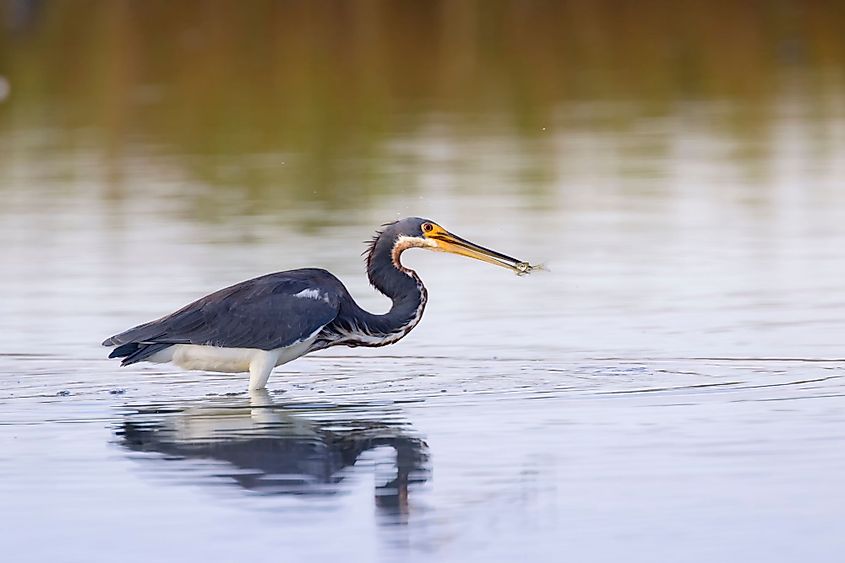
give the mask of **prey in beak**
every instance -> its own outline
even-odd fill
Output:
[[[509,269],[519,275],[525,275],[542,268],[542,266],[528,263],[476,244],[451,233],[437,224],[430,222],[426,222],[421,226],[424,238],[433,243],[427,247],[434,250],[452,253],[472,258]]]

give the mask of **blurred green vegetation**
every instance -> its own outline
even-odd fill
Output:
[[[767,140],[783,96],[797,91],[819,123],[840,112],[845,60],[845,2],[816,0],[740,1],[714,0],[568,1],[441,0],[281,1],[56,0],[0,0],[0,73],[11,87],[7,101],[0,103],[0,137],[15,145],[26,132],[37,132],[36,151],[92,150],[110,163],[117,177],[128,154],[164,155],[202,185],[241,190],[256,203],[276,198],[333,206],[359,204],[386,191],[402,188],[388,172],[413,155],[387,149],[399,140],[418,137],[437,124],[439,136],[457,140],[506,137],[524,145],[526,155],[541,155],[524,169],[526,183],[548,181],[553,139],[543,129],[621,133],[646,119],[672,118],[691,104],[715,108],[712,127],[728,138],[739,138],[749,166],[766,157]],[[647,154],[667,148],[646,143],[627,149]]]

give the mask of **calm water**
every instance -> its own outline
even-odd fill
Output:
[[[381,7],[351,11],[355,32],[333,44],[348,71],[367,69],[342,101],[325,60],[273,58],[275,79],[242,67],[243,49],[288,53],[333,30],[333,15],[296,13],[291,29],[310,21],[304,36],[257,37],[244,47],[250,24],[209,7],[197,29],[174,17],[158,51],[147,43],[158,7],[134,15],[131,3],[103,3],[89,43],[78,43],[84,27],[49,23],[68,16],[66,7],[16,12],[0,43],[18,50],[0,61],[8,91],[0,112],[0,545],[16,561],[277,560],[343,561],[752,561],[840,561],[845,550],[845,188],[845,98],[842,39],[829,33],[837,19],[808,11],[805,31],[768,36],[760,50],[787,54],[768,66],[755,58],[755,33],[725,32],[724,45],[706,39],[687,46],[689,76],[651,56],[648,31],[624,27],[624,16],[568,7],[581,32],[565,45],[526,33],[516,23],[497,27],[467,7],[411,17]],[[383,312],[388,302],[366,285],[360,252],[378,224],[407,215],[428,216],[471,240],[550,268],[528,278],[456,257],[414,251],[404,259],[426,281],[431,298],[422,324],[398,345],[376,350],[333,349],[277,368],[266,393],[246,394],[247,376],[186,372],[159,366],[117,367],[97,344],[106,336],[163,314],[218,287],[269,271],[320,265],[339,275],[364,307]],[[407,35],[418,19],[453,22],[436,38],[432,66],[397,67],[386,52],[420,63],[430,37]],[[92,61],[70,80],[62,74],[68,59],[107,47],[122,64]],[[461,31],[492,28],[524,47],[503,53]],[[497,3],[505,21],[547,25],[542,15]],[[572,68],[550,54],[567,48],[595,55]],[[667,25],[657,9],[642,14],[645,27]],[[580,78],[574,93],[567,89],[559,68]],[[689,12],[707,37],[710,14]],[[509,52],[533,57],[524,75]],[[469,73],[489,90],[451,79]],[[630,61],[640,64],[644,77],[625,74]],[[208,85],[240,84],[203,97]]]

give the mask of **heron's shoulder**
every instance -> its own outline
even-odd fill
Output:
[[[241,294],[246,293],[254,295],[290,295],[300,297],[304,296],[319,295],[321,299],[336,306],[348,292],[340,280],[328,271],[316,268],[305,268],[272,273],[268,274],[242,282],[242,287],[234,291]]]
[[[250,281],[260,283],[283,284],[289,284],[295,286],[303,285],[328,287],[340,285],[342,288],[342,284],[338,278],[326,270],[317,268],[303,268],[272,273],[261,276]]]
[[[337,278],[326,270],[311,268],[270,273],[243,281],[210,294],[188,305],[177,313],[181,312],[187,309],[200,308],[218,304],[245,303],[270,298],[279,298],[284,299],[288,296],[303,296],[319,294],[321,298],[326,297],[325,302],[335,306],[346,292],[345,288]]]

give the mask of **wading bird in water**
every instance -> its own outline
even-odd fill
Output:
[[[206,296],[167,316],[135,327],[104,340],[103,346],[115,347],[108,358],[122,358],[122,367],[142,361],[174,364],[185,369],[233,373],[250,372],[249,390],[264,389],[273,368],[306,354],[336,345],[377,347],[397,342],[419,323],[427,301],[427,292],[417,273],[401,265],[400,256],[408,248],[419,248],[454,253],[508,268],[520,275],[528,273],[537,267],[474,244],[451,233],[432,221],[419,218],[407,218],[389,224],[374,237],[366,253],[366,267],[369,280],[374,287],[392,300],[392,306],[386,314],[372,314],[359,307],[343,284],[332,274],[322,269],[299,269],[269,274],[245,281]]]

